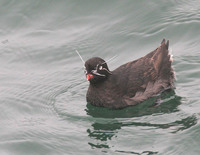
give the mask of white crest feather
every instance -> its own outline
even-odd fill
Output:
[[[116,55],[112,57],[108,60],[103,63],[101,64],[103,64],[107,63],[111,61],[117,57],[117,55]]]
[[[77,50],[75,50],[78,55],[83,63],[84,65],[85,63],[85,62]]]

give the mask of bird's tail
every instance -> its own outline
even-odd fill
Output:
[[[175,77],[174,72],[172,66],[172,60],[171,56],[172,57],[169,53],[169,49],[168,51],[169,45],[169,41],[165,42],[165,39],[163,39],[163,41],[161,43],[160,47],[158,47],[155,53],[152,58],[153,58],[154,64],[154,66],[156,70],[158,73],[160,79],[168,81],[170,85],[173,85],[174,77]]]

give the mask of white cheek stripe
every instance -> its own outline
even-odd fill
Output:
[[[92,70],[91,72],[96,75],[99,76],[105,77],[105,75],[101,74],[98,73],[97,70]]]
[[[113,74],[105,68],[101,69],[104,70],[108,72],[109,74]]]

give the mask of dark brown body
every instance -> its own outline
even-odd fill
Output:
[[[160,47],[143,57],[139,59],[125,64],[119,67],[110,73],[113,73],[106,77],[103,81],[95,83],[90,83],[87,94],[87,102],[93,105],[98,106],[113,108],[122,108],[140,103],[145,100],[156,95],[157,95],[165,90],[174,88],[173,81],[174,83],[174,74],[173,70],[171,66],[171,62],[170,56],[168,50],[169,42],[165,43],[165,40],[163,40]]]

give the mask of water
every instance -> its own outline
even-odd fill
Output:
[[[199,42],[200,38],[200,2],[196,0],[191,1],[181,0],[156,1],[138,0],[82,1],[62,0],[58,1],[54,0],[33,1],[29,0],[0,0],[0,110],[0,155],[7,155],[52,155],[103,154],[118,154],[151,155],[155,154],[168,155],[200,155],[200,111],[200,84],[200,46]],[[74,50],[79,50],[84,60],[96,55],[107,60],[118,54],[117,58],[108,64],[111,70],[127,62],[143,56],[157,47],[163,38],[170,39],[170,49],[173,53],[175,60],[173,64],[177,79],[175,92],[171,92],[162,96],[164,101],[159,107],[152,107],[154,99],[147,100],[139,106],[116,110],[94,107],[87,104],[85,100],[88,84],[83,73],[82,63]]]

